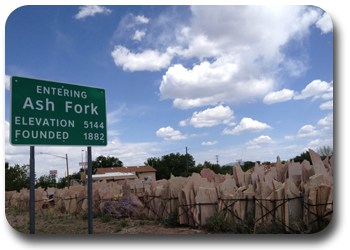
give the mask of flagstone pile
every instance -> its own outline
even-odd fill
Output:
[[[203,169],[200,174],[194,173],[188,178],[171,176],[170,180],[120,180],[108,183],[105,181],[93,183],[92,188],[93,212],[107,213],[120,217],[128,216],[141,212],[151,218],[167,218],[174,213],[178,213],[178,222],[183,225],[202,226],[206,224],[206,219],[221,211],[226,211],[226,218],[234,222],[247,219],[249,215],[253,216],[258,224],[276,219],[286,225],[287,230],[292,220],[302,220],[308,224],[317,223],[319,218],[323,217],[327,221],[331,221],[333,208],[333,158],[326,158],[323,162],[317,153],[309,149],[312,165],[306,160],[301,163],[289,162],[282,164],[278,156],[276,165],[267,168],[256,163],[253,168],[244,172],[238,162],[232,167],[232,175],[215,174],[211,169]],[[61,189],[49,188],[45,190],[38,188],[35,192],[35,210],[40,210],[45,200],[50,194],[54,194],[54,203],[56,208],[62,212],[74,214],[79,214],[88,212],[87,187],[77,184],[68,188]],[[20,192],[12,191],[6,193],[6,206],[19,207],[29,210],[29,190],[23,188]]]

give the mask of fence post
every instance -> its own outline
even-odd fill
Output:
[[[254,214],[254,229],[253,234],[255,234],[256,230],[256,211],[255,204],[256,204],[255,200],[255,196],[253,196],[253,204],[254,210],[253,208]]]
[[[273,218],[275,222],[276,219],[276,196],[272,202],[273,202],[273,210],[274,208],[273,213]]]
[[[200,226],[202,226],[201,215],[201,205],[199,202],[198,206],[199,204],[199,220]]]
[[[304,222],[304,193],[300,192],[301,205],[302,211],[301,209],[302,213],[302,218],[301,218]]]
[[[247,215],[248,203],[248,195],[245,196],[245,201],[244,214],[244,218],[242,219],[246,220],[247,219]]]
[[[289,228],[291,223],[290,222],[292,212],[291,209],[292,211],[291,207],[290,194],[287,194],[288,209],[288,226]]]

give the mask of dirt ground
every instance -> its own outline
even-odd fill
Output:
[[[125,218],[121,219],[113,218],[107,221],[104,217],[97,217],[93,219],[93,233],[96,234],[207,234],[206,230],[194,229],[187,226],[186,227],[166,228],[163,224],[153,220],[143,220],[132,218]],[[74,215],[61,213],[51,208],[49,208],[35,213],[35,234],[88,234],[88,220],[81,215]],[[16,209],[7,208],[5,211],[7,220],[12,227],[19,232],[26,234],[30,234],[30,227],[29,212]]]

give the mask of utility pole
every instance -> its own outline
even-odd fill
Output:
[[[70,185],[69,180],[69,176],[68,163],[68,156],[66,153],[66,159],[67,171],[67,175],[68,189]]]
[[[188,161],[187,150],[187,146],[186,149],[186,160],[187,172],[188,174]]]
[[[216,157],[217,165],[219,164],[218,161],[218,155],[214,156]]]

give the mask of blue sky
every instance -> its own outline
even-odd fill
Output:
[[[87,6],[25,6],[14,10],[7,19],[5,34],[5,158],[11,164],[28,164],[29,147],[9,145],[10,101],[9,76],[16,75],[105,88],[107,95],[108,147],[92,147],[93,159],[100,155],[116,156],[127,166],[143,165],[147,158],[180,152],[184,155],[186,146],[198,165],[206,160],[216,164],[216,154],[221,165],[241,159],[245,161],[275,161],[278,155],[283,160],[289,160],[310,148],[314,150],[322,146],[333,146],[333,24],[328,14],[318,7],[300,6]],[[36,151],[62,156],[68,153],[70,173],[80,170],[78,164],[86,147],[38,147]],[[53,156],[36,154],[36,176],[48,174],[49,170],[57,169],[59,177],[65,176],[65,160]]]

